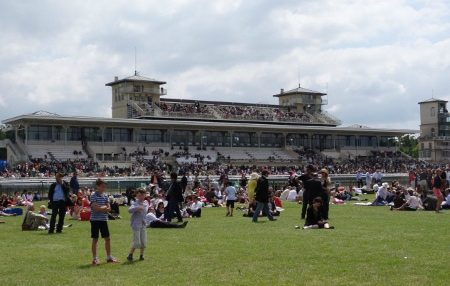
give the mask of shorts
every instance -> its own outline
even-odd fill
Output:
[[[132,232],[133,232],[132,245],[131,247],[136,249],[141,248],[145,248],[147,245],[147,235],[146,228],[145,226],[138,230],[133,229]]]
[[[99,231],[100,231],[102,238],[108,238],[110,235],[108,227],[107,221],[90,221],[91,223],[91,238],[99,238]]]
[[[226,203],[226,207],[229,207],[234,208],[234,206],[235,200],[227,200]]]
[[[439,188],[435,188],[434,186],[433,191],[434,195],[438,198],[443,198],[443,196],[441,190]]]

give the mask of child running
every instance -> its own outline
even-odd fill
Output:
[[[108,196],[105,192],[107,183],[104,179],[98,178],[95,183],[96,190],[91,196],[90,204],[91,208],[91,216],[90,221],[91,225],[92,249],[93,260],[92,264],[97,267],[100,263],[97,257],[97,244],[100,231],[102,238],[106,239],[105,240],[105,248],[107,256],[107,263],[118,263],[120,262],[111,256],[110,235],[107,222],[108,218],[108,214],[111,210],[109,202]]]
[[[146,191],[143,189],[139,189],[136,196],[136,200],[133,204],[128,210],[131,215],[130,222],[133,233],[132,244],[129,254],[127,258],[128,261],[133,261],[133,255],[136,248],[140,248],[140,255],[139,260],[144,260],[144,251],[147,244],[146,225],[146,219],[147,211],[149,207],[147,200],[145,200],[146,195]]]

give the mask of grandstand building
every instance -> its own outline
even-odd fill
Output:
[[[149,151],[158,150],[160,160],[175,160],[179,163],[195,161],[199,158],[187,156],[171,156],[181,148],[188,147],[191,153],[200,154],[210,162],[218,160],[235,163],[263,164],[269,161],[278,163],[303,161],[302,153],[308,151],[322,157],[326,156],[338,160],[368,156],[373,152],[398,152],[396,142],[402,135],[418,133],[418,130],[394,129],[376,129],[358,125],[343,127],[340,120],[326,112],[323,108],[327,103],[323,93],[299,87],[273,95],[278,100],[278,104],[264,104],[176,99],[166,98],[167,91],[164,87],[165,82],[152,79],[137,74],[123,79],[116,78],[105,86],[111,87],[112,118],[105,118],[59,115],[46,112],[37,112],[2,120],[15,131],[15,140],[5,140],[1,143],[7,148],[9,162],[25,161],[35,158],[45,158],[49,160],[90,159],[105,163],[112,161],[116,162],[131,163],[135,159],[130,153],[145,150]],[[154,158],[149,152],[146,158]]]

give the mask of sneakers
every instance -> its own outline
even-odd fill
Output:
[[[132,261],[134,260],[132,255],[128,255],[127,258],[127,260],[131,262]]]
[[[111,257],[107,259],[107,263],[120,263],[120,261],[119,261],[113,257]]]
[[[100,264],[98,260],[99,259],[95,259],[92,261],[92,265],[95,266],[99,266]]]
[[[140,255],[139,260],[141,261],[145,260],[143,255]]]

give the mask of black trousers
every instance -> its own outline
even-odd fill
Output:
[[[65,202],[65,201],[60,200],[62,201],[53,201],[52,206],[52,213],[50,221],[49,232],[49,233],[53,233],[55,228],[56,220],[56,216],[58,215],[59,216],[58,223],[56,229],[57,232],[61,232],[63,227],[66,210],[67,206]]]

